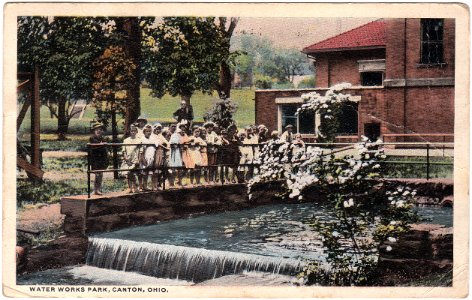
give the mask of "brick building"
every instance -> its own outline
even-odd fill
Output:
[[[452,134],[454,130],[454,101],[455,19],[380,19],[306,47],[301,51],[314,60],[316,85],[314,89],[296,90],[256,90],[256,123],[264,123],[272,130],[281,130],[287,124],[293,124],[306,138],[315,137],[320,120],[320,116],[295,116],[296,109],[302,104],[301,95],[311,91],[322,93],[329,87],[337,83],[348,82],[352,84],[352,88],[346,92],[354,95],[352,103],[344,109],[338,140],[347,141],[356,141],[363,135],[373,138],[388,135],[393,140],[422,140],[451,141],[452,137],[437,136],[433,138],[431,134]],[[413,138],[404,136],[404,134],[419,134],[424,136]]]

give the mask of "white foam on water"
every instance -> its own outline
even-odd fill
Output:
[[[117,270],[105,269],[86,265],[75,267],[67,271],[70,274],[76,278],[82,278],[90,280],[95,284],[99,284],[142,285],[164,285],[173,286],[192,285],[193,283],[189,281],[154,277],[148,276],[133,272],[126,272]]]
[[[301,271],[306,262],[300,260],[235,252],[208,249],[141,242],[127,240],[90,237],[87,258],[87,264],[95,267],[141,273],[152,276],[162,278],[183,279],[194,282],[198,282],[227,275],[253,271],[280,274],[292,275]]]

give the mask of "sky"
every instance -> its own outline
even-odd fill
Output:
[[[241,18],[238,23],[234,35],[239,35],[243,33],[247,33],[256,35],[270,39],[277,48],[294,48],[300,50],[305,47],[348,30],[355,28],[361,25],[376,20],[371,18],[266,18]]]

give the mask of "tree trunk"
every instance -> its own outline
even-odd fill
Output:
[[[112,114],[112,142],[115,143],[119,143],[118,138],[118,134],[116,118],[116,111],[117,110],[113,109]],[[112,147],[113,151],[112,150],[113,156],[112,155],[113,162],[113,166],[114,170],[119,168],[118,151],[117,147]],[[118,171],[114,171],[114,179],[118,179],[119,177]],[[113,105],[114,107],[114,102]]]
[[[141,65],[140,67],[141,59],[141,30],[139,25],[139,21],[137,17],[127,17],[125,18],[117,18],[116,22],[117,26],[117,30],[125,35],[125,40],[122,45],[125,52],[132,61],[136,65],[136,69],[134,70],[133,79],[130,83],[130,87],[127,91],[128,100],[127,103],[127,107],[125,117],[125,133],[131,124],[136,121],[141,113],[140,100],[140,87]]]
[[[223,99],[230,98],[231,86],[232,80],[231,71],[229,66],[226,61],[222,61],[220,65],[220,78],[219,87],[220,87],[218,91],[219,97]]]
[[[181,101],[184,101],[188,104],[186,105],[190,105],[190,103],[191,95],[181,95]]]
[[[66,135],[68,131],[69,121],[69,119],[66,110],[66,100],[62,99],[58,101],[58,126],[57,130],[58,140],[66,140]]]
[[[220,78],[217,91],[218,91],[219,97],[223,99],[230,98],[231,87],[232,79],[231,70],[226,60],[222,60],[220,64]],[[226,28],[226,24],[228,19],[224,17],[219,17],[219,24],[221,32],[224,34],[225,42],[225,46],[228,52],[228,58],[230,54],[230,43],[231,37],[238,23],[239,19],[237,18],[230,18],[228,28]]]

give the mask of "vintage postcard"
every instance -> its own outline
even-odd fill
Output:
[[[348,297],[464,297],[468,295],[469,237],[469,8],[462,4],[194,3],[7,3],[4,7],[3,294],[10,297],[150,297],[174,298],[213,297],[277,298]]]

